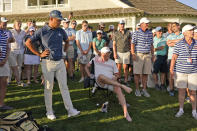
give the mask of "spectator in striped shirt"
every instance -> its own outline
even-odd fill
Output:
[[[8,110],[13,108],[11,107],[10,107],[6,105],[5,106],[4,99],[6,95],[7,79],[10,73],[9,65],[8,64],[7,59],[8,61],[9,50],[8,41],[8,37],[6,33],[3,29],[3,23],[1,18],[0,25],[0,110]]]
[[[185,25],[182,30],[184,37],[184,39],[180,41],[175,45],[173,54],[171,62],[170,71],[171,76],[174,77],[174,73],[176,73],[176,80],[177,86],[179,90],[179,106],[180,106],[179,110],[175,116],[175,117],[179,117],[183,115],[184,111],[183,112],[184,103],[186,88],[188,88],[190,92],[190,99],[192,106],[192,115],[197,121],[196,104],[196,96],[197,82],[196,84],[197,76],[197,51],[197,41],[193,39],[194,33],[193,26],[189,25]]]
[[[152,65],[151,58],[154,59],[153,37],[153,36],[152,32],[148,29],[150,21],[145,17],[140,20],[140,28],[138,31],[134,32],[132,39],[131,50],[132,58],[133,60],[134,76],[135,81],[136,89],[135,95],[138,96],[144,95],[146,97],[150,97],[150,95],[147,91],[146,89],[147,87],[147,80],[148,74],[151,74],[151,69]],[[139,87],[140,74],[142,74],[143,89],[142,92],[140,92]]]

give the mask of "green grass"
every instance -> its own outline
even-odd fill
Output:
[[[132,117],[133,121],[132,123],[128,123],[123,117],[123,113],[121,107],[118,103],[117,99],[115,95],[110,96],[109,103],[109,108],[108,113],[104,113],[100,112],[101,105],[106,99],[103,95],[101,91],[97,92],[96,96],[92,98],[88,98],[88,89],[84,89],[82,84],[79,84],[77,81],[73,82],[69,81],[68,84],[73,104],[82,113],[78,116],[73,118],[67,118],[67,112],[64,107],[57,83],[55,83],[53,94],[53,106],[57,119],[53,121],[47,119],[45,115],[45,110],[43,90],[43,86],[37,84],[33,84],[30,86],[25,88],[19,87],[13,82],[9,85],[7,95],[5,100],[6,104],[14,107],[14,110],[4,112],[0,112],[0,116],[4,116],[7,114],[17,111],[24,110],[33,112],[33,116],[39,124],[43,125],[47,125],[56,131],[122,131],[129,131],[133,130],[142,131],[148,130],[149,131],[166,131],[197,130],[197,120],[194,120],[191,115],[191,106],[189,103],[185,103],[184,116],[180,118],[175,118],[174,116],[178,109],[177,93],[175,97],[170,97],[167,92],[160,92],[153,89],[148,89],[151,95],[151,98],[139,97],[135,97],[134,92],[130,95],[126,94],[126,98],[127,102],[131,105],[128,109]],[[99,102],[100,106],[95,106]],[[132,87],[134,90],[134,86],[132,83]],[[77,76],[77,80],[80,78]]]

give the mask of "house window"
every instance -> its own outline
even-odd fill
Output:
[[[11,12],[12,10],[12,0],[0,0],[0,12]]]
[[[68,0],[27,0],[27,6],[29,9],[38,8],[52,8],[61,7],[65,7],[65,5],[68,5]]]

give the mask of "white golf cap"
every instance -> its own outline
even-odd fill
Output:
[[[182,29],[182,33],[185,33],[183,32],[188,31],[194,29],[194,26],[193,26],[189,24],[187,25],[185,25]]]
[[[7,22],[9,21],[5,18],[7,17],[1,17],[1,20],[0,21],[3,22]]]
[[[155,31],[158,32],[162,30],[162,28],[163,27],[159,26],[155,28]]]
[[[125,24],[125,20],[121,20],[120,19],[119,24]]]
[[[146,17],[144,17],[140,19],[140,24],[145,23],[150,23],[150,19],[149,21]]]
[[[30,26],[29,31],[35,31],[35,27],[31,27]]]
[[[195,29],[194,32],[197,33],[197,29]]]
[[[67,18],[65,18],[61,21],[64,23],[65,21],[66,23],[71,21]]]
[[[106,53],[111,52],[109,48],[110,47],[104,47],[101,49],[101,53]]]
[[[100,34],[104,33],[100,30],[97,30],[96,33],[102,33]]]

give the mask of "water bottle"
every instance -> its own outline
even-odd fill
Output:
[[[103,103],[101,110],[101,112],[106,113],[107,113],[108,103],[108,101],[104,102],[106,103]]]

